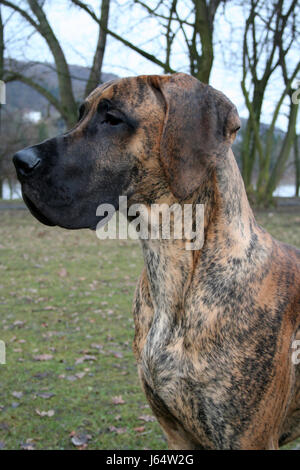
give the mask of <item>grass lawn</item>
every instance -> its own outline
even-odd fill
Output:
[[[104,449],[166,449],[166,443],[140,388],[131,345],[134,333],[131,307],[134,288],[142,266],[142,258],[139,244],[134,241],[99,241],[91,231],[67,231],[57,228],[48,228],[40,224],[26,211],[0,211],[0,339],[6,342],[7,365],[0,365],[0,449],[69,449],[73,448]],[[289,212],[266,212],[258,214],[258,221],[278,239],[300,246],[300,209],[294,209]]]

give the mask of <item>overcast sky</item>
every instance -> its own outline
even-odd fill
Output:
[[[248,117],[240,85],[241,77],[241,68],[240,64],[242,43],[242,33],[245,12],[242,7],[234,6],[229,2],[225,10],[221,7],[217,16],[215,26],[215,58],[211,78],[211,85],[225,93],[236,105],[242,117]],[[74,6],[67,0],[46,0],[46,11],[55,32],[62,45],[69,63],[87,66],[91,64],[97,38],[97,25],[86,13]],[[128,8],[128,0],[112,0],[109,27],[116,32],[153,54],[159,55],[163,48],[163,39],[156,21],[149,19],[144,10],[136,4],[133,8]],[[16,13],[10,20],[7,27],[6,36],[9,41],[6,53],[7,56],[23,60],[52,61],[51,55],[44,41],[38,34],[30,35],[28,40],[24,42],[24,36],[32,31]],[[121,76],[162,73],[162,69],[124,46],[109,36],[106,51],[103,71],[114,73]],[[279,73],[274,79],[268,93],[268,97],[263,110],[263,117],[266,122],[270,120],[275,102],[281,92],[282,85]],[[172,67],[178,71],[189,72],[188,63],[182,43],[177,42]],[[286,126],[286,120],[283,113],[278,123],[284,130]],[[90,0],[88,3],[94,6],[98,15],[99,0]],[[4,8],[4,19],[12,12]],[[185,8],[186,2],[181,0],[181,8]]]

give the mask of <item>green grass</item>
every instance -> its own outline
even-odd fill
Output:
[[[17,449],[28,446],[38,449],[64,449],[75,448],[71,440],[74,435],[89,436],[87,449],[166,449],[166,442],[156,421],[151,420],[152,413],[140,388],[132,348],[134,330],[131,312],[132,299],[136,282],[142,267],[142,259],[139,243],[132,241],[99,241],[91,231],[67,231],[45,227],[33,219],[26,211],[0,211],[0,339],[6,342],[7,365],[0,365],[0,448]],[[260,213],[257,218],[275,237],[300,246],[300,213],[294,211],[290,213]],[[50,360],[37,361],[35,356],[52,355]],[[122,396],[123,404],[113,404],[114,397]],[[54,410],[54,416],[40,416],[39,412],[46,412]],[[42,394],[54,394],[49,399]]]

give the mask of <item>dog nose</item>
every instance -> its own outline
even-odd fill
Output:
[[[22,176],[26,176],[31,175],[38,166],[39,165],[41,160],[39,158],[34,150],[30,148],[24,150],[22,150],[16,153],[13,157],[13,162],[17,171],[18,174]]]

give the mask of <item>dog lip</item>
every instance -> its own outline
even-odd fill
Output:
[[[33,202],[24,194],[24,191],[22,195],[24,201],[32,215],[38,220],[45,225],[51,226],[55,226],[57,224],[55,224],[48,219],[45,215],[43,215]]]

